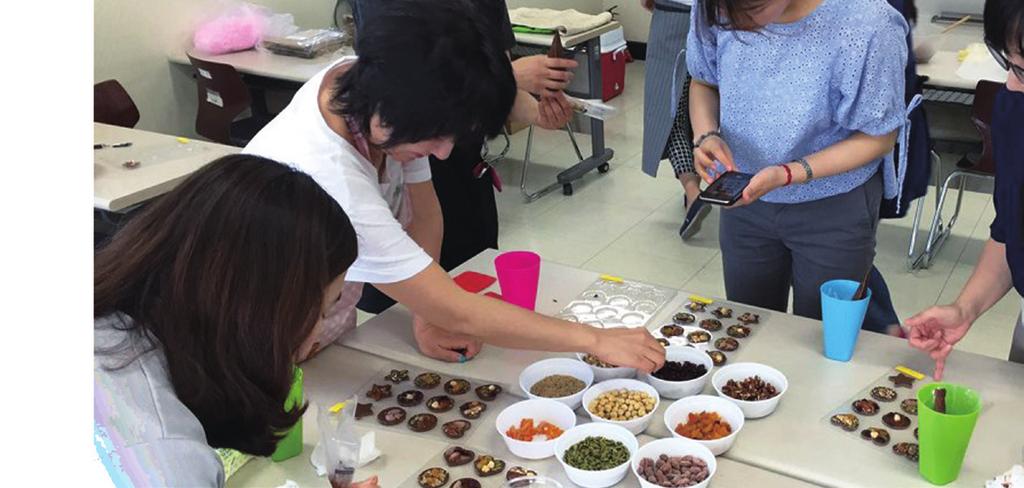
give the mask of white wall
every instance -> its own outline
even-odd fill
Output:
[[[141,116],[138,128],[166,133],[194,136],[194,120],[196,108],[195,86],[187,68],[169,63],[166,52],[188,45],[193,26],[196,21],[222,8],[226,3],[222,0],[177,0],[171,1],[95,0],[94,8],[94,82],[117,78],[127,90],[139,108]],[[264,5],[276,11],[293,13],[299,27],[325,27],[332,24],[334,0],[256,0],[252,3]]]

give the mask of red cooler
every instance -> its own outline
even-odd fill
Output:
[[[625,81],[626,61],[628,56],[627,47],[622,27],[601,35],[601,54],[602,100],[607,101],[621,94],[625,87]]]

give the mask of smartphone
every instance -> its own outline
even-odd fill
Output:
[[[736,203],[742,196],[743,192],[753,177],[754,175],[732,171],[728,171],[719,176],[713,183],[700,194],[699,198],[708,203],[726,206],[730,206]]]

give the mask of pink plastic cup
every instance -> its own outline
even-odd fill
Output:
[[[503,299],[507,302],[534,311],[538,288],[541,259],[538,254],[527,251],[509,251],[501,254],[494,259],[495,268]]]

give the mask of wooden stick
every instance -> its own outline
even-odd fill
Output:
[[[971,19],[971,15],[966,15],[954,23],[942,30],[940,34],[945,34],[955,29],[961,25],[965,23]]]
[[[871,272],[873,269],[873,263],[866,273],[853,297],[854,302],[855,301],[863,299],[866,294],[867,290],[867,283],[869,279]]]

